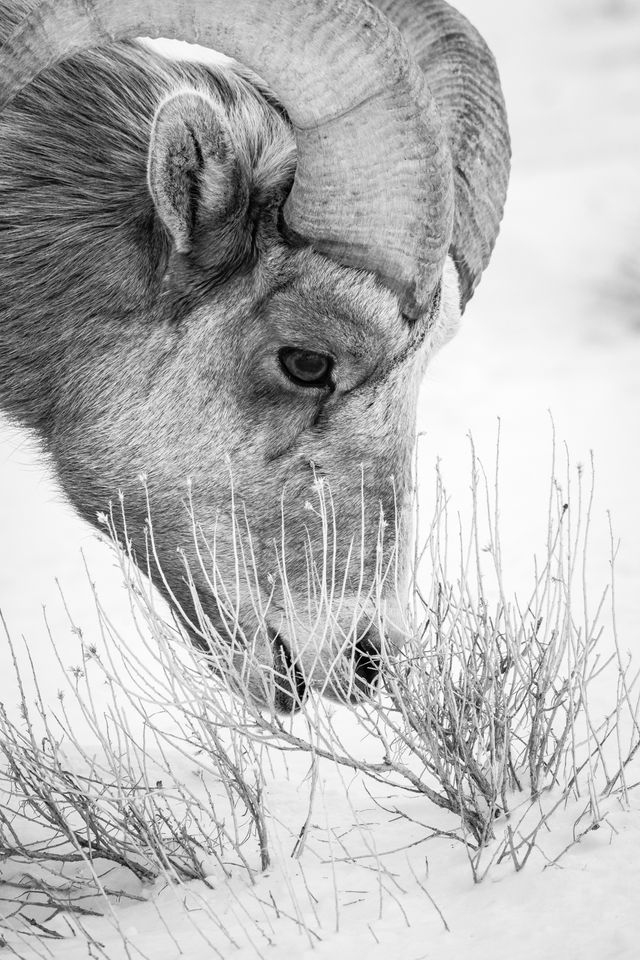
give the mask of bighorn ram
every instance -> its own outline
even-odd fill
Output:
[[[443,0],[134,0],[0,0],[0,401],[9,415],[37,434],[71,503],[89,522],[122,489],[131,539],[143,555],[147,500],[139,479],[145,473],[159,563],[186,617],[195,621],[194,598],[184,579],[183,557],[189,562],[204,612],[216,629],[255,644],[259,666],[248,684],[257,695],[270,675],[278,709],[294,709],[308,685],[340,697],[351,694],[333,677],[337,643],[352,662],[356,687],[373,680],[378,637],[358,599],[385,557],[405,552],[418,388],[429,356],[451,336],[491,254],[503,210],[510,154],[503,99],[493,58],[475,29]],[[215,532],[218,567],[234,589],[235,629],[199,570],[187,499],[189,477],[195,513],[206,537]],[[239,63],[220,67],[173,61],[130,39],[139,36],[179,38],[215,48]],[[328,555],[337,591],[313,610],[308,605],[309,569]],[[238,565],[231,501],[250,535],[255,569]],[[281,613],[294,599],[296,628],[287,627]],[[319,489],[330,501],[329,520],[316,508]],[[380,511],[387,522],[383,545],[379,541]],[[286,556],[286,598],[281,565]]]

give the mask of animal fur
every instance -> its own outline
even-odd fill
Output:
[[[139,477],[146,475],[154,534],[164,575],[184,613],[194,621],[197,613],[184,577],[183,554],[192,570],[206,615],[223,632],[225,620],[200,571],[186,500],[190,481],[196,517],[210,541],[215,535],[220,566],[230,588],[238,582],[237,616],[266,671],[282,671],[278,657],[299,670],[294,679],[280,677],[275,703],[284,710],[294,706],[296,682],[325,687],[336,646],[326,621],[332,617],[345,638],[358,636],[357,595],[361,576],[367,585],[375,578],[380,509],[386,518],[385,557],[408,546],[406,507],[411,491],[417,391],[429,356],[454,332],[460,314],[456,269],[448,262],[436,311],[422,323],[409,325],[400,314],[397,298],[370,274],[341,267],[307,247],[291,246],[279,232],[279,214],[293,179],[296,147],[284,112],[260,82],[240,67],[174,62],[135,42],[124,42],[76,56],[45,71],[20,94],[0,118],[0,402],[10,416],[37,434],[72,505],[92,524],[119,491],[123,492],[130,537],[143,558],[147,502]],[[227,129],[242,203],[233,211],[233,227],[221,216],[195,216],[191,241],[180,249],[158,210],[148,183],[154,123],[166,98],[188,90],[214,104]],[[308,543],[319,565],[327,551],[326,535],[316,511],[319,479],[331,493],[336,526],[329,543],[338,591],[345,585],[344,604],[319,618],[308,611]],[[277,359],[283,345],[330,354],[334,359],[334,389],[303,389],[286,378]],[[265,628],[251,598],[257,587],[235,566],[231,501],[250,529],[261,596],[271,595]],[[300,609],[298,628],[285,636],[282,613],[287,601],[277,563],[284,550],[289,591]],[[30,4],[0,2],[0,43]],[[220,187],[200,179],[194,201],[200,205]],[[158,569],[153,578],[166,595],[166,584]]]

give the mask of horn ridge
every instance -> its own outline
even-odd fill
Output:
[[[383,12],[400,29],[412,54],[424,73],[427,85],[437,103],[445,132],[451,150],[455,196],[455,213],[450,252],[458,269],[463,310],[472,295],[493,251],[503,213],[510,170],[511,149],[505,104],[495,60],[485,41],[465,17],[443,0],[373,0]]]
[[[283,211],[289,231],[343,264],[372,271],[398,293],[404,313],[415,319],[428,307],[450,245],[453,226],[453,175],[449,148],[435,102],[397,27],[378,7],[361,0],[139,0],[41,0],[0,48],[0,107],[39,72],[82,49],[140,35],[180,39],[207,45],[244,63],[265,80],[285,107],[293,125],[299,158],[294,185]]]

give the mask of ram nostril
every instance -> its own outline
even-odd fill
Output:
[[[379,681],[381,670],[381,657],[379,648],[370,636],[370,632],[367,632],[354,643],[355,653],[353,659],[354,670],[357,677],[369,687],[375,687]]]
[[[275,687],[274,706],[279,713],[294,713],[300,709],[306,697],[307,691],[307,685],[302,672],[293,659],[289,648],[278,633],[269,631],[273,650]]]

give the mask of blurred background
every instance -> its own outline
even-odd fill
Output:
[[[459,0],[458,6],[476,24],[494,50],[502,75],[513,136],[513,175],[504,224],[492,262],[465,315],[459,335],[431,365],[421,394],[419,475],[426,513],[433,496],[435,465],[440,458],[454,513],[469,514],[469,431],[490,474],[493,470],[498,420],[501,424],[501,521],[507,589],[528,591],[532,588],[533,555],[544,546],[554,418],[560,460],[568,449],[572,464],[588,464],[593,450],[596,474],[589,584],[595,596],[608,577],[610,552],[608,514],[621,544],[617,561],[618,624],[624,648],[640,650],[638,627],[640,608],[640,0]],[[35,659],[49,657],[42,605],[64,657],[75,661],[77,648],[58,596],[56,578],[60,580],[75,618],[89,637],[97,626],[82,550],[105,607],[127,628],[127,606],[111,552],[66,506],[40,454],[25,434],[0,424],[0,605],[14,638],[24,635]],[[9,683],[8,652],[0,643],[0,695],[6,695]]]
[[[616,564],[618,613],[625,645],[640,650],[638,623],[640,612],[640,245],[640,4],[637,0],[521,0],[513,5],[497,0],[462,0],[457,4],[486,37],[499,63],[510,120],[513,145],[512,179],[503,226],[491,264],[467,310],[459,336],[438,357],[428,373],[422,403],[423,428],[422,476],[439,454],[452,499],[464,508],[469,475],[465,433],[471,429],[481,459],[491,469],[497,424],[501,420],[501,494],[505,571],[515,589],[532,583],[532,554],[540,551],[546,522],[544,501],[552,453],[552,416],[562,463],[565,443],[573,466],[588,465],[593,451],[596,482],[589,567],[592,596],[609,577],[608,510],[620,548]]]

